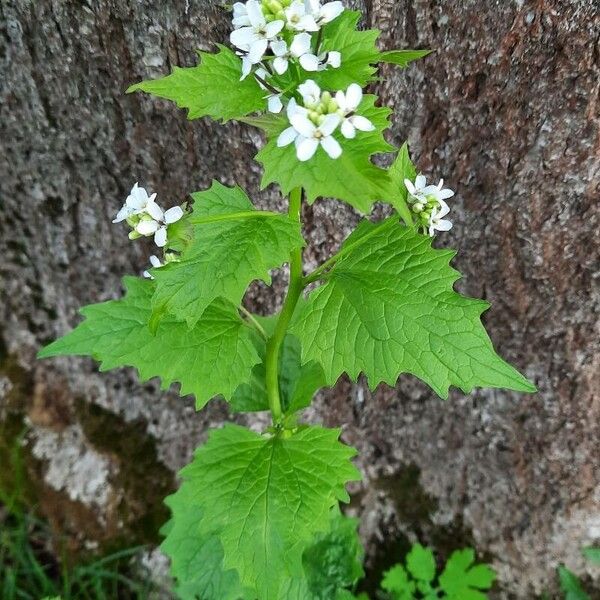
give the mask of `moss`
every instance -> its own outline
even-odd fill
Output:
[[[146,424],[141,420],[127,423],[118,416],[96,405],[92,405],[80,399],[75,404],[76,417],[89,441],[98,451],[111,455],[118,463],[118,471],[113,480],[114,488],[124,491],[116,509],[118,520],[123,523],[123,529],[114,541],[122,537],[129,546],[133,543],[156,543],[160,541],[159,528],[169,519],[169,512],[164,502],[164,498],[176,489],[174,474],[158,460],[155,443],[147,432]]]

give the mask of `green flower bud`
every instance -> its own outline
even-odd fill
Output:
[[[128,238],[131,240],[135,240],[143,236],[136,231],[134,230],[128,234]]]
[[[286,17],[285,18],[285,13],[282,9],[281,11],[277,12],[275,16],[276,20],[280,20],[285,21]]]
[[[326,118],[326,115],[321,115],[323,114],[319,115],[317,122],[317,125],[322,125]]]
[[[415,213],[420,213],[423,211],[424,207],[424,206],[422,203],[418,202],[414,204],[412,208]]]
[[[272,13],[276,15],[278,13],[283,11],[283,7],[282,6],[278,1],[279,0],[269,0],[268,4],[270,9]]]
[[[276,19],[275,15],[274,15],[270,13],[265,13],[265,21],[268,23],[273,21]]]
[[[279,0],[283,7],[286,8],[290,6],[292,2],[292,0]]]
[[[326,106],[332,99],[331,93],[327,91],[324,91],[321,96],[321,102]]]
[[[329,113],[333,113],[337,112],[339,107],[338,104],[335,100],[336,99],[331,99],[328,104],[327,107],[327,112]]]
[[[314,110],[310,110],[308,114],[310,120],[313,121],[316,125],[318,122],[318,120],[321,115],[316,111]]]

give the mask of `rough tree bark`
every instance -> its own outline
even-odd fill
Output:
[[[385,66],[386,81],[373,87],[396,110],[390,140],[399,144],[407,137],[420,170],[445,179],[458,192],[453,204],[455,228],[439,240],[460,250],[454,264],[465,274],[459,290],[493,302],[485,320],[499,351],[539,384],[539,393],[530,397],[489,390],[442,401],[409,377],[372,395],[364,386],[343,382],[320,396],[308,417],[332,425],[346,424],[344,438],[359,448],[364,482],[354,490],[352,510],[360,514],[373,577],[415,538],[434,545],[442,554],[469,542],[492,561],[500,576],[498,598],[528,598],[555,587],[553,570],[560,561],[584,574],[578,548],[600,538],[598,286],[599,169],[599,11],[597,0],[464,0],[357,0],[367,25],[382,28],[381,47],[429,47],[437,53],[404,71]],[[256,132],[235,123],[223,127],[206,120],[190,122],[172,104],[122,92],[131,82],[164,74],[174,65],[193,65],[197,48],[210,49],[229,34],[228,18],[217,1],[79,0],[0,0],[0,265],[1,287],[0,320],[0,462],[26,420],[30,495],[58,530],[68,535],[75,549],[116,542],[157,541],[156,530],[167,515],[160,500],[175,486],[174,473],[203,439],[208,428],[228,418],[226,406],[218,402],[196,415],[190,400],[159,392],[155,383],[140,384],[129,370],[99,375],[90,360],[34,361],[37,348],[76,324],[78,306],[118,296],[121,275],[142,271],[151,246],[143,241],[132,245],[110,221],[134,181],[146,184],[169,204],[208,186],[212,178],[245,186],[262,207],[281,207],[277,189],[259,192],[259,168],[252,158],[261,142]],[[313,265],[338,245],[358,218],[343,204],[322,201],[305,211]],[[276,275],[276,296],[257,286],[249,297],[252,307],[267,312],[277,305],[286,275]]]

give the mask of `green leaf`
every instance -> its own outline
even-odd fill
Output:
[[[600,565],[600,548],[592,547],[589,547],[582,549],[582,553],[585,558],[594,564]]]
[[[254,600],[254,594],[247,594],[242,588],[236,570],[222,571],[223,550],[217,536],[203,536],[200,532],[200,523],[202,519],[202,512],[194,496],[193,489],[189,482],[184,482],[176,493],[168,497],[165,501],[172,511],[172,517],[165,527],[166,538],[160,548],[171,559],[171,574],[177,581],[176,595],[183,600],[239,600],[243,598]]]
[[[293,433],[288,431],[275,436],[262,436],[238,426],[227,425],[222,429],[212,431],[205,446],[198,449],[192,463],[181,472],[183,479],[189,482],[196,500],[204,515],[200,525],[201,534],[218,536],[224,551],[224,569],[236,569],[243,585],[253,588],[261,600],[277,599],[281,584],[288,579],[303,576],[302,553],[315,534],[328,529],[331,508],[338,500],[348,501],[345,483],[358,479],[359,474],[349,460],[356,452],[338,441],[339,430],[329,430],[316,427],[303,427]]]
[[[415,583],[410,579],[408,574],[402,565],[398,564],[385,573],[381,585],[382,589],[390,593],[394,600],[412,600],[416,589]]]
[[[303,554],[304,573],[310,590],[316,600],[331,600],[344,588],[352,588],[364,574],[362,566],[363,550],[357,531],[358,520],[346,517],[341,514],[339,508],[335,507],[332,512],[330,530],[325,533],[318,534],[310,547]]]
[[[302,365],[300,343],[297,338],[287,334],[281,347],[279,359],[279,384],[282,407],[285,414],[292,414],[310,405],[315,392],[325,386],[325,379],[321,365],[313,361]],[[261,354],[261,362],[253,368],[251,380],[243,384],[236,390],[231,399],[232,409],[237,412],[269,411],[268,399],[265,384],[265,349],[263,344],[260,350]]]
[[[252,368],[260,359],[253,342],[254,332],[242,322],[235,307],[220,298],[208,307],[194,328],[189,329],[186,324],[169,317],[161,321],[155,336],[150,332],[151,298],[155,287],[152,281],[129,277],[123,280],[128,293],[123,299],[87,306],[80,311],[87,318],[71,332],[44,348],[39,354],[40,358],[62,355],[89,355],[101,362],[100,371],[123,366],[134,366],[143,381],[159,375],[164,390],[175,381],[181,382],[181,395],[195,394],[197,409],[201,408],[213,397],[220,394],[228,398],[241,383],[249,380]]]
[[[578,578],[572,571],[563,566],[559,566],[558,570],[561,589],[565,594],[565,600],[590,600],[589,595],[584,591]]]
[[[223,122],[245,116],[253,112],[266,110],[265,93],[254,78],[249,77],[241,81],[241,61],[231,50],[219,44],[219,52],[215,54],[200,52],[200,64],[194,67],[186,68],[175,67],[171,74],[160,79],[143,81],[128,88],[127,93],[141,91],[176,102],[178,107],[188,109],[188,119],[195,119],[206,116]]]
[[[472,548],[454,551],[439,578],[439,583],[442,590],[447,594],[448,600],[484,600],[488,596],[478,591],[490,589],[495,578],[495,573],[489,566],[482,564],[473,566],[475,554]]]
[[[452,289],[460,274],[449,266],[453,251],[432,249],[430,240],[390,218],[377,225],[364,220],[344,244],[333,267],[321,277],[326,282],[310,294],[307,301],[301,304],[292,324],[291,332],[301,340],[304,362],[318,361],[323,367],[328,385],[332,385],[344,371],[355,380],[362,371],[373,388],[382,381],[393,386],[401,373],[410,373],[422,379],[441,397],[447,398],[450,385],[457,385],[467,394],[475,387],[500,387],[531,392],[535,387],[495,353],[491,342],[480,321],[480,314],[489,307],[486,302],[463,297]]]
[[[273,121],[269,120],[269,141],[255,158],[264,165],[264,173],[262,183],[263,188],[272,183],[278,183],[284,194],[289,194],[293,188],[304,187],[309,204],[319,196],[332,197],[345,201],[363,213],[369,213],[375,200],[385,199],[389,192],[390,181],[387,171],[377,167],[369,160],[373,154],[387,152],[394,149],[384,140],[383,131],[388,125],[389,109],[375,107],[375,96],[365,96],[357,112],[371,120],[376,129],[371,132],[362,132],[353,140],[344,139],[339,130],[333,134],[343,147],[342,155],[337,159],[331,159],[320,146],[314,157],[305,162],[298,161],[294,144],[281,148],[277,147],[277,139],[280,133],[290,125],[285,116],[279,116],[277,129],[273,125]]]
[[[157,319],[165,313],[171,313],[192,326],[201,318],[207,306],[217,297],[224,297],[238,306],[250,282],[258,278],[270,284],[270,269],[278,267],[288,260],[292,250],[304,244],[299,224],[283,214],[256,210],[246,195],[239,187],[229,188],[215,181],[209,190],[193,194],[194,210],[190,220],[193,230],[192,240],[183,253],[179,262],[173,262],[152,271],[156,284],[156,290],[152,302]]]
[[[394,64],[401,67],[405,67],[414,61],[423,58],[431,53],[431,50],[412,50],[407,49],[403,50],[394,50],[382,52],[379,56],[379,61]]]
[[[400,149],[394,161],[388,170],[391,184],[390,192],[385,199],[392,204],[403,218],[409,222],[413,220],[407,205],[408,191],[405,185],[404,180],[414,181],[417,174],[415,167],[410,158],[408,148],[408,144],[405,142]]]
[[[381,54],[376,45],[376,41],[380,33],[378,30],[357,30],[356,28],[362,14],[358,11],[346,10],[336,19],[326,25],[323,29],[323,39],[320,52],[339,51],[342,56],[342,62],[340,67],[336,69],[328,69],[318,72],[308,74],[307,78],[314,79],[323,89],[336,90],[343,90],[353,83],[357,83],[364,88],[373,78],[377,68],[373,66],[380,60]]]
[[[434,556],[432,550],[424,547],[418,543],[414,544],[406,558],[406,564],[408,570],[414,578],[428,583],[432,582],[435,577],[436,565]]]

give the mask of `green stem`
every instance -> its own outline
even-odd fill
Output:
[[[279,383],[278,362],[280,349],[298,301],[304,288],[303,278],[302,249],[298,248],[291,252],[290,259],[290,279],[286,297],[272,336],[267,340],[265,361],[266,373],[266,387],[270,410],[272,414],[273,424],[278,425],[282,423],[282,410],[279,389]],[[300,216],[302,193],[302,188],[293,189],[289,198],[289,217],[300,223]]]
[[[240,312],[244,315],[250,325],[254,327],[259,334],[266,340],[269,339],[264,329],[257,320],[251,312],[246,309],[242,304],[239,307]]]

